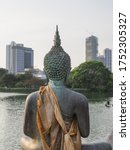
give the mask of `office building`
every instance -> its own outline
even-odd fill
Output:
[[[98,46],[98,41],[97,37],[92,35],[93,36],[91,36],[87,38],[86,39],[86,61],[92,61],[97,60]]]
[[[22,44],[16,44],[15,42],[11,42],[11,44],[6,46],[6,68],[10,74],[11,73],[14,74],[23,73],[26,68],[33,68],[34,58],[34,54],[32,48],[23,47],[25,46]]]
[[[104,64],[106,67],[107,68],[112,72],[112,50],[108,48],[107,47],[104,51],[104,56],[105,60],[104,58]]]

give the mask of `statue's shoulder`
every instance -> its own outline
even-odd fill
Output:
[[[83,100],[87,101],[87,97],[84,95],[80,93],[73,90],[67,88],[68,93],[71,93],[68,95],[71,95],[72,99],[74,99],[78,101],[85,101]]]
[[[29,106],[30,106],[30,107],[36,104],[36,102],[38,98],[38,93],[40,92],[36,91],[31,93],[27,96],[26,100],[26,104],[24,105]]]
[[[67,89],[69,95],[67,95],[69,105],[72,106],[73,106],[73,110],[74,110],[76,114],[83,114],[80,112],[84,111],[82,112],[87,112],[88,110],[88,101],[86,97],[87,96],[85,96],[82,94],[78,92],[74,91],[70,89]]]

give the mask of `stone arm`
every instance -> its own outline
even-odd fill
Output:
[[[24,134],[24,135],[21,139],[21,145],[23,150],[42,150],[41,143],[40,145],[39,140],[38,136],[39,137],[37,129],[36,118],[36,104],[37,96],[37,92],[31,94],[27,97],[25,105],[24,122],[23,130]]]
[[[83,97],[77,100],[77,103],[75,108],[75,112],[78,122],[79,129],[81,136],[85,138],[86,137],[88,137],[90,129],[90,127],[89,122],[90,124],[89,119],[89,109],[88,102],[86,98],[86,97],[83,96]]]
[[[32,138],[35,138],[37,133],[35,129],[37,129],[36,120],[36,105],[37,95],[38,94],[35,93],[31,94],[27,97],[25,105],[25,110],[24,119],[24,123],[23,130],[24,134]]]

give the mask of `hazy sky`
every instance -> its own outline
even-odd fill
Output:
[[[0,0],[0,67],[5,67],[6,61],[6,44],[10,44],[12,40],[18,43],[23,43],[25,47],[31,47],[34,51],[34,66],[43,69],[43,59],[45,55],[51,48],[53,44],[53,40],[55,31],[55,26],[59,24],[59,30],[63,49],[70,55],[72,63],[72,67],[78,66],[81,63],[85,61],[85,38],[93,34],[98,37],[98,42],[99,46],[98,49],[102,52],[106,48],[112,48],[112,39],[113,35],[112,26],[112,0]]]

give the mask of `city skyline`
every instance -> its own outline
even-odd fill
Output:
[[[103,63],[106,68],[108,68],[112,73],[112,49],[106,48],[103,50],[103,54],[101,54],[98,50],[98,37],[92,35],[92,36],[86,38],[86,61],[99,61]]]
[[[99,45],[98,50],[102,53],[105,48],[113,49],[112,46],[112,19],[113,21],[112,14],[112,0],[108,1],[100,0],[97,2],[93,0],[82,0],[62,1],[58,0],[54,1],[35,0],[19,1],[14,0],[10,1],[6,0],[1,3],[0,0],[0,34],[1,32],[0,41],[0,53],[1,51],[0,60],[0,66],[5,68],[6,52],[6,45],[12,41],[16,41],[16,43],[24,43],[27,47],[31,47],[35,50],[34,53],[34,67],[42,69],[43,67],[43,59],[45,55],[51,48],[53,44],[54,35],[55,31],[55,26],[59,24],[59,31],[61,39],[61,44],[64,50],[70,55],[72,63],[72,68],[77,66],[81,63],[85,61],[85,41],[86,37],[93,35],[97,36],[99,40]]]

